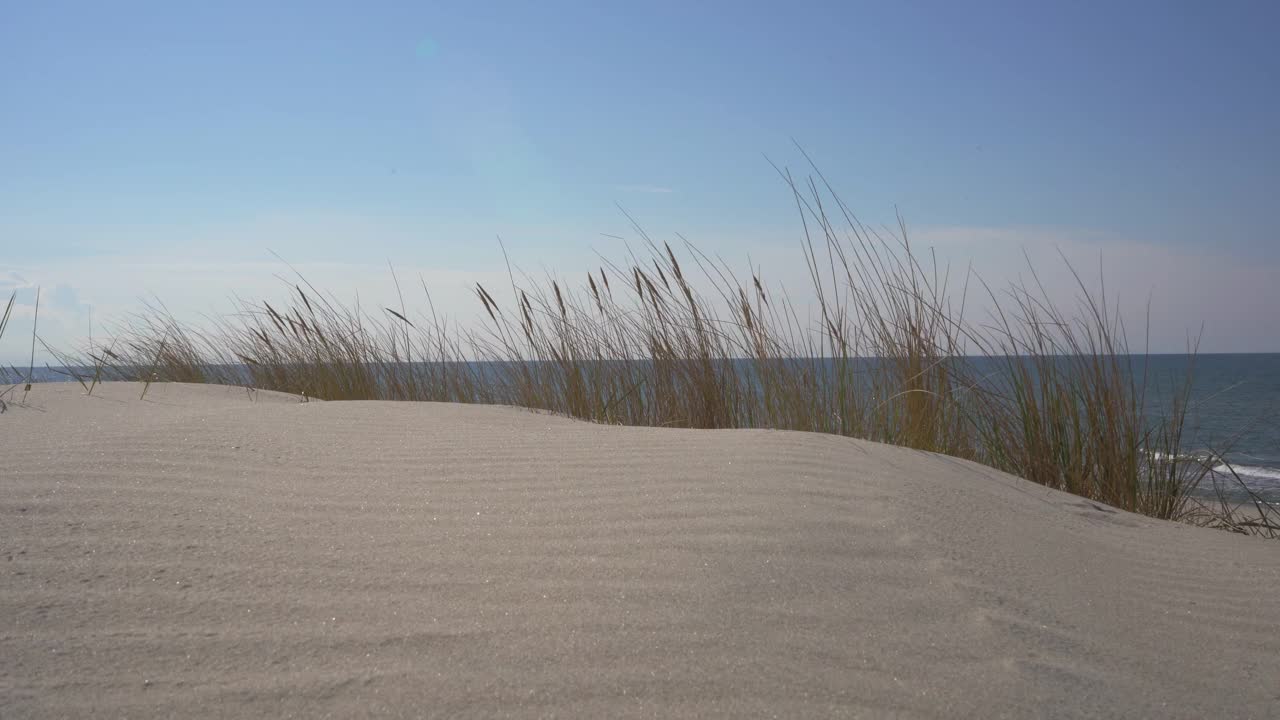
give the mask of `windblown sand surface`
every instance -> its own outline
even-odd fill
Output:
[[[141,403],[137,384],[109,384],[88,397],[74,384],[36,385],[27,407],[0,414],[0,717],[371,716],[415,717],[970,716],[1280,717],[1280,545],[1126,514],[961,461],[831,436],[772,431],[706,431],[605,427],[508,408],[402,403],[300,403],[291,396],[210,386],[156,384]]]

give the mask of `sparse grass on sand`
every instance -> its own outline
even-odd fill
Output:
[[[411,314],[392,270],[400,304],[371,313],[321,292],[299,277],[287,307],[245,301],[239,313],[203,330],[180,322],[162,306],[151,307],[121,330],[114,343],[62,361],[117,378],[245,385],[330,400],[373,399],[498,403],[542,409],[601,423],[696,428],[767,427],[853,436],[965,458],[1126,510],[1280,538],[1277,510],[1249,494],[1254,512],[1243,513],[1223,492],[1213,504],[1194,498],[1192,490],[1208,478],[1220,487],[1208,464],[1186,454],[1182,445],[1193,374],[1169,380],[1167,412],[1156,418],[1144,412],[1155,378],[1148,378],[1144,353],[1132,353],[1118,311],[1076,276],[1082,302],[1072,309],[1055,305],[1038,281],[997,290],[977,281],[995,307],[992,316],[973,323],[964,316],[964,289],[949,287],[947,271],[912,249],[904,226],[882,232],[862,225],[818,174],[802,183],[780,170],[793,193],[804,227],[803,254],[817,305],[803,310],[757,275],[742,279],[686,242],[681,254],[643,234],[643,250],[618,264],[607,262],[577,285],[511,276],[510,300],[499,303],[488,287],[475,286],[485,324],[477,331],[462,330],[438,313],[424,284],[425,308]]]
[[[20,404],[25,404],[29,392],[34,381],[34,370],[35,348],[38,337],[40,296],[40,291],[37,287],[34,315],[33,313],[31,352],[29,368],[25,374],[15,367],[10,369],[15,382],[0,390],[0,412],[6,411],[8,407],[5,398],[12,395],[20,385],[23,389]],[[11,319],[17,296],[17,290],[13,290],[2,315],[0,315],[0,339],[2,339]],[[0,366],[0,373],[4,373],[4,368]]]
[[[17,293],[15,289],[11,294],[4,311],[0,318],[0,339],[2,339],[9,322],[16,299]],[[4,398],[14,387],[9,387],[0,392],[0,412],[4,412],[7,408]]]

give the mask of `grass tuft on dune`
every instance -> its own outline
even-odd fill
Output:
[[[122,329],[113,342],[65,363],[94,368],[94,377],[244,385],[329,400],[417,400],[518,405],[608,424],[695,428],[776,428],[851,436],[964,458],[1125,510],[1280,538],[1280,513],[1244,488],[1238,477],[1221,478],[1182,447],[1193,373],[1180,378],[1149,377],[1144,349],[1131,348],[1119,313],[1103,292],[1092,292],[1071,266],[1082,299],[1074,308],[1054,304],[1032,268],[1032,283],[997,288],[969,275],[958,289],[946,269],[911,245],[904,223],[884,232],[862,225],[814,167],[815,176],[801,182],[779,169],[794,198],[804,230],[800,249],[816,304],[803,308],[756,273],[743,279],[687,242],[680,252],[643,234],[641,250],[586,275],[576,287],[556,280],[511,276],[510,298],[500,303],[490,288],[474,287],[485,325],[465,331],[438,312],[424,283],[424,309],[411,312],[392,270],[400,306],[371,310],[342,302],[299,277],[287,307],[246,300],[239,312],[203,329],[181,322],[162,306],[150,307]],[[1249,513],[1222,491],[1209,504],[1193,496],[1195,487],[1233,482],[1248,495]],[[995,309],[975,322],[964,314],[971,283],[981,289]],[[1167,392],[1164,413],[1153,417],[1149,394]]]

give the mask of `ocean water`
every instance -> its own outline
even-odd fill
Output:
[[[1236,473],[1252,487],[1266,491],[1271,499],[1280,501],[1280,354],[1218,354],[1197,356],[1194,360],[1195,379],[1184,439],[1185,450],[1194,453],[1215,453],[1227,459]],[[1149,365],[1149,377],[1166,384],[1164,393],[1157,386],[1148,406],[1167,407],[1167,380],[1186,372],[1189,361],[1188,356],[1152,356]],[[1218,465],[1218,472],[1225,472],[1226,468]]]
[[[1193,368],[1195,378],[1184,436],[1184,453],[1224,458],[1247,485],[1262,492],[1271,500],[1280,501],[1280,353],[1274,354],[1204,354],[1193,357],[1184,355],[1160,355],[1134,359],[1133,363],[1139,371],[1145,370],[1147,388],[1146,405],[1148,414],[1166,413],[1171,405],[1172,390]],[[61,368],[42,368],[34,372],[38,382],[73,381]],[[0,391],[15,380],[12,369],[0,370]],[[1218,472],[1226,472],[1226,465],[1217,465]],[[977,360],[978,370],[987,361]]]

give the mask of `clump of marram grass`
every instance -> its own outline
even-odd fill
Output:
[[[340,302],[299,279],[286,306],[244,301],[237,314],[215,320],[206,331],[179,322],[160,305],[132,319],[109,345],[89,357],[101,373],[117,378],[234,384],[327,399],[431,400],[519,405],[604,423],[691,428],[770,427],[854,436],[965,458],[1133,512],[1275,537],[1280,531],[1276,509],[1260,501],[1245,521],[1222,494],[1215,506],[1191,496],[1208,471],[1202,464],[1180,460],[1192,375],[1173,383],[1170,409],[1156,418],[1145,412],[1149,386],[1144,355],[1132,355],[1117,311],[1080,281],[1081,304],[1073,313],[1053,304],[1041,286],[1014,285],[1000,292],[983,285],[994,304],[993,316],[977,324],[964,317],[965,288],[954,292],[945,269],[914,251],[901,220],[895,231],[876,231],[861,224],[820,176],[800,184],[781,171],[794,196],[804,231],[801,249],[817,303],[804,312],[754,272],[745,282],[686,242],[680,254],[637,228],[644,250],[620,264],[605,262],[577,285],[510,274],[510,291],[500,303],[490,288],[475,286],[484,324],[466,331],[437,313],[424,283],[425,311],[410,312],[392,272],[400,305],[373,311]]]
[[[0,391],[0,412],[5,411],[8,406],[4,398],[16,392],[18,386],[23,388],[22,394],[18,404],[25,405],[34,382],[35,352],[38,335],[40,302],[41,296],[40,288],[37,287],[32,326],[30,362],[26,374],[14,366],[10,368],[12,376],[15,381],[8,387]],[[15,306],[18,291],[14,290],[6,304],[4,312],[0,319],[0,338],[2,338],[12,316],[12,312]]]
[[[0,339],[2,339],[9,322],[16,301],[17,291],[14,290],[6,304],[3,314],[0,314]],[[15,385],[0,391],[0,412],[4,412],[7,408],[7,404],[3,398],[17,386]],[[0,372],[3,372],[4,368],[0,368]],[[14,372],[15,377],[19,374]]]

